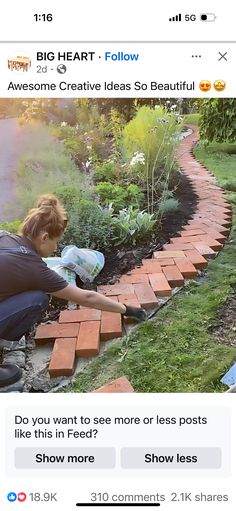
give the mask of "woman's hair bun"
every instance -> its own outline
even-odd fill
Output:
[[[53,195],[45,194],[47,195],[42,195],[39,199],[37,203],[37,208],[45,207],[46,206],[53,207],[57,207],[59,203],[58,198]]]

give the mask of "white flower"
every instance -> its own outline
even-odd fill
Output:
[[[174,103],[170,108],[171,110],[175,110],[177,107],[176,103],[175,105]]]
[[[155,105],[154,109],[155,108],[156,109],[160,109],[160,105]]]
[[[134,166],[138,163],[140,163],[142,165],[146,164],[145,163],[145,157],[144,153],[141,153],[135,152],[133,157],[132,158],[130,162],[130,166]]]
[[[92,146],[88,145],[85,147],[89,150],[93,149],[92,148]]]
[[[64,121],[62,122],[61,123],[61,127],[66,127],[67,125],[68,124]]]

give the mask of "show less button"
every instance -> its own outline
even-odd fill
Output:
[[[131,469],[152,469],[156,470],[165,469],[218,469],[221,467],[221,448],[198,448],[192,447],[186,448],[153,448],[149,447],[147,448],[123,448],[121,451],[121,464],[122,468]]]
[[[116,453],[114,448],[37,448],[15,448],[15,467],[18,469],[58,469],[62,468],[81,469],[101,469],[114,468],[116,461]]]

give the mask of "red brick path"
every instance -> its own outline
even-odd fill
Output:
[[[127,305],[144,307],[147,311],[153,311],[159,309],[160,299],[171,296],[173,288],[182,287],[185,279],[195,278],[199,270],[206,269],[209,260],[221,249],[230,230],[231,222],[231,207],[225,198],[224,193],[216,184],[214,176],[192,156],[192,147],[197,138],[196,126],[191,126],[193,133],[181,142],[178,152],[178,160],[182,173],[188,177],[198,198],[197,209],[189,222],[182,229],[175,238],[171,238],[169,243],[165,245],[161,251],[152,253],[154,258],[142,261],[142,265],[123,275],[115,285],[98,286],[97,291]],[[49,373],[51,377],[73,374],[76,357],[90,357],[98,354],[100,341],[106,341],[126,335],[126,328],[130,321],[126,320],[122,321],[120,314],[99,311],[85,308],[74,311],[64,311],[60,313],[59,323],[40,325],[36,332],[35,340],[37,344],[44,343],[50,341],[54,343],[49,369]],[[120,378],[118,387],[111,383],[95,392],[117,392],[113,389],[119,388],[119,392],[131,392],[129,384],[125,378]]]

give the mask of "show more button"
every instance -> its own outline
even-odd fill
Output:
[[[197,448],[193,447],[185,448],[153,448],[147,447],[149,448],[123,448],[121,451],[121,467],[127,469],[185,469],[217,469],[221,468],[222,460],[222,456],[221,449],[217,447],[215,448]]]
[[[110,469],[115,467],[116,461],[116,453],[114,448],[63,448],[15,448],[15,468],[20,469],[69,469],[67,468],[76,469]]]

